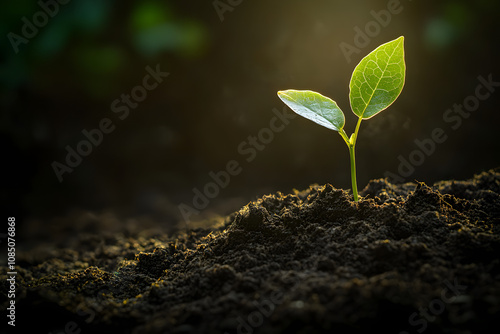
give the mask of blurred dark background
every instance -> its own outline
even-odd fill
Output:
[[[297,116],[248,163],[238,149],[240,144],[270,125],[274,107],[282,112],[284,104],[276,97],[277,90],[293,88],[315,90],[336,100],[346,115],[346,132],[351,133],[356,123],[348,101],[350,75],[359,60],[379,45],[400,36],[405,35],[407,78],[402,94],[392,107],[361,125],[357,149],[358,186],[360,190],[372,179],[384,177],[388,171],[397,175],[400,155],[407,159],[416,148],[414,139],[430,138],[433,128],[442,127],[447,137],[405,180],[433,181],[469,178],[474,174],[500,165],[498,132],[500,89],[492,94],[455,130],[442,119],[445,111],[474,93],[480,75],[500,82],[499,35],[500,2],[493,0],[469,1],[400,1],[398,14],[391,14],[390,22],[371,24],[370,40],[347,60],[340,47],[343,42],[355,47],[356,26],[363,31],[369,22],[376,22],[371,11],[379,12],[397,1],[334,1],[318,0],[240,1],[195,1],[72,0],[64,4],[47,0],[42,3],[59,4],[54,17],[37,13],[43,10],[38,1],[19,0],[3,3],[0,24],[1,47],[0,86],[2,165],[2,202],[7,216],[17,215],[23,219],[62,216],[72,210],[113,210],[125,216],[149,215],[171,225],[182,219],[178,206],[181,202],[192,207],[193,188],[202,189],[211,179],[208,173],[224,170],[229,160],[237,160],[243,170],[199,213],[214,212],[225,214],[266,193],[304,188],[313,183],[331,183],[334,187],[350,189],[349,151],[339,135]],[[85,138],[81,131],[96,129],[103,118],[109,118],[115,127],[71,173],[64,173],[60,183],[52,166],[54,161],[65,164],[67,144],[74,149]],[[148,66],[170,74],[122,120],[111,108],[112,102],[142,83]],[[21,42],[11,34],[22,37],[26,20],[40,24],[36,35]]]

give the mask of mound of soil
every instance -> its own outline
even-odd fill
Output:
[[[239,211],[215,221],[212,226],[174,233],[126,228],[127,223],[109,216],[81,217],[65,225],[74,236],[52,248],[40,247],[18,254],[17,330],[35,325],[39,332],[62,333],[371,333],[494,333],[499,327],[497,319],[500,309],[500,168],[479,174],[467,181],[441,181],[430,187],[423,183],[390,184],[386,179],[372,180],[361,193],[362,199],[355,204],[348,192],[326,185],[314,185],[305,190],[267,195],[245,206]],[[111,225],[121,229],[112,233]]]

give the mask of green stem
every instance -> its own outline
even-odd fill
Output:
[[[351,144],[354,146],[356,142],[359,129],[362,119],[362,117],[359,117],[355,130],[355,131],[351,137]]]
[[[345,132],[343,128],[339,130],[339,133],[349,147],[350,144],[350,140],[346,133]]]
[[[339,132],[346,143],[349,149],[350,159],[352,188],[354,200],[356,203],[358,200],[358,196],[356,176],[355,155],[355,146],[359,129],[363,117],[359,117],[354,133],[348,139],[347,135],[342,128]]]
[[[352,190],[352,194],[354,197],[354,202],[358,202],[358,185],[356,181],[356,160],[354,150],[355,145],[356,147],[356,140],[358,139],[358,135],[359,127],[361,124],[362,119],[363,121],[363,117],[359,117],[357,125],[356,123],[356,128],[353,133],[349,139],[349,155],[351,158],[351,174]]]
[[[357,202],[358,200],[357,184],[356,177],[355,157],[355,146],[352,144],[348,144],[350,156],[351,170],[351,174],[352,186],[354,201]]]

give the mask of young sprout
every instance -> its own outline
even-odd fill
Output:
[[[405,82],[404,35],[394,40],[381,45],[361,60],[354,70],[351,78],[349,96],[351,108],[354,114],[359,117],[354,133],[349,138],[344,130],[345,118],[343,113],[335,101],[316,92],[307,90],[292,90],[278,91],[279,98],[296,113],[322,126],[338,132],[348,146],[350,155],[352,188],[354,200],[358,201],[355,160],[355,146],[361,121],[371,118],[391,105],[401,93]]]

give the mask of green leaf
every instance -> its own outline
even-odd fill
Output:
[[[355,68],[350,81],[350,102],[352,110],[357,116],[367,119],[372,117],[388,107],[397,99],[403,88],[405,80],[404,41],[404,35],[394,40],[381,45],[365,57],[361,61]]]
[[[278,95],[280,99],[296,113],[318,124],[333,130],[338,131],[343,128],[345,121],[344,114],[334,101],[316,92],[307,90],[302,91],[294,90],[288,90],[284,91],[278,91]]]

